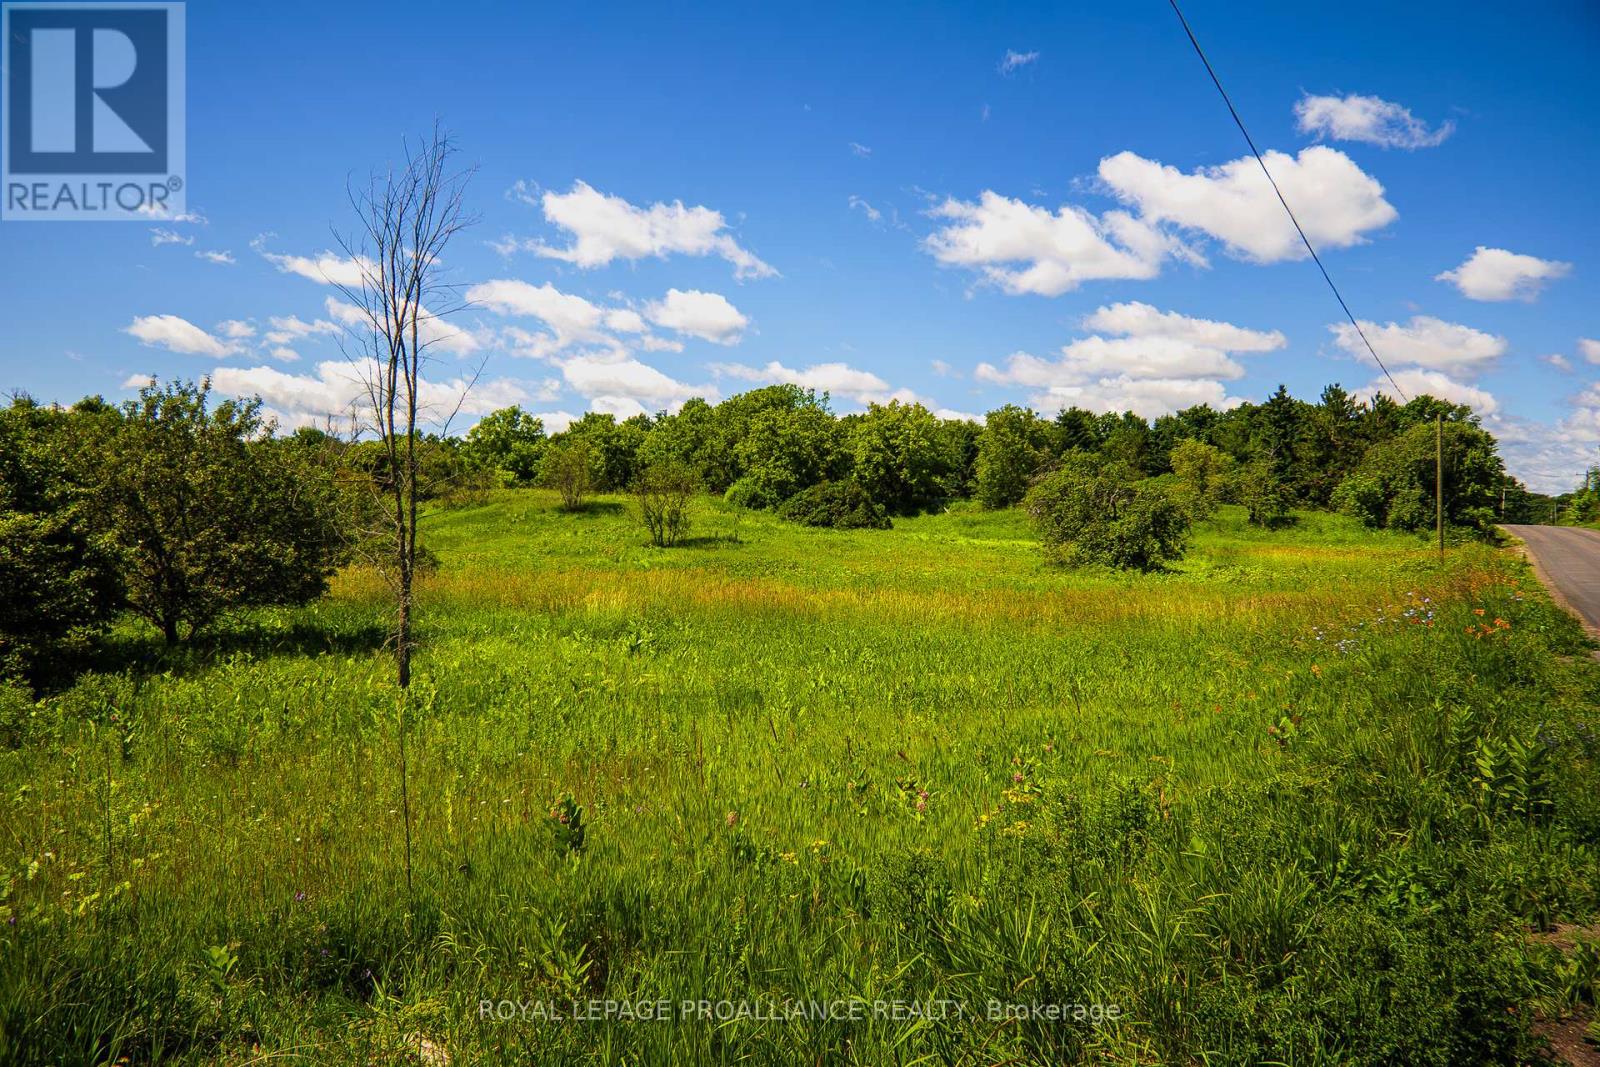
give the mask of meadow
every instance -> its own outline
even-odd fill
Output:
[[[1546,934],[1593,922],[1600,903],[1599,669],[1577,624],[1554,608],[1518,558],[1485,545],[1454,546],[1443,563],[1424,541],[1309,512],[1288,530],[1260,531],[1226,506],[1175,568],[1146,576],[1047,566],[1023,514],[961,505],[880,531],[815,531],[699,499],[692,538],[675,549],[652,549],[623,496],[568,514],[547,491],[508,489],[426,515],[424,541],[441,562],[419,589],[421,644],[409,703],[396,702],[381,580],[354,568],[316,605],[239,616],[173,653],[132,623],[114,633],[99,670],[34,704],[7,697],[0,754],[0,1062],[24,1064],[113,1062],[522,1063],[1510,1063],[1534,1054],[1536,1021],[1592,1008],[1600,966],[1594,942]]]

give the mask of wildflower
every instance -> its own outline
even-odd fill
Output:
[[[729,811],[725,817],[726,825],[732,827],[737,824],[739,817],[737,811]]]
[[[1485,615],[1486,613],[1485,609],[1481,608],[1476,608],[1473,613],[1477,616],[1481,617]]]
[[[296,892],[293,899],[297,902],[303,902],[306,898],[306,892],[302,890]]]
[[[1014,772],[1012,779],[1014,783],[1021,783],[1024,779],[1024,775],[1020,772]]]

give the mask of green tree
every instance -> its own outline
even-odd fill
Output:
[[[1176,479],[1174,494],[1192,521],[1200,521],[1211,516],[1225,496],[1233,467],[1232,459],[1219,449],[1191,438],[1180,441],[1170,452],[1169,463]]]
[[[1025,496],[1025,506],[1039,532],[1047,558],[1070,565],[1102,564],[1122,569],[1154,570],[1183,556],[1189,522],[1184,510],[1168,491],[1152,481],[1136,482],[1137,472],[1123,464],[1086,456],[1068,458],[1061,467],[1038,480]]]
[[[758,409],[745,420],[746,433],[733,448],[740,476],[726,491],[727,500],[744,507],[773,508],[805,488],[842,477],[850,465],[841,427],[822,403],[810,401],[790,406],[772,405]]]
[[[920,403],[905,404],[893,399],[888,405],[871,404],[867,413],[856,421],[851,436],[854,478],[870,497],[895,514],[910,514],[929,506],[942,497],[947,479],[954,468],[953,459],[944,451],[949,439],[940,433],[939,420]]]
[[[1269,457],[1263,456],[1236,468],[1232,477],[1229,494],[1234,502],[1245,507],[1249,524],[1265,528],[1275,528],[1286,524],[1290,517],[1289,507],[1290,495],[1288,488],[1280,479],[1275,465]]]
[[[36,682],[51,668],[58,666],[65,653],[77,652],[113,618],[121,600],[113,550],[91,521],[94,503],[86,487],[70,473],[70,458],[63,438],[86,426],[96,415],[45,410],[25,398],[16,398],[8,409],[0,410],[0,590],[0,680],[8,675]]]
[[[209,386],[175,382],[163,388],[152,383],[126,405],[96,461],[99,467],[93,486],[96,520],[118,553],[127,607],[156,626],[170,643],[180,640],[182,625],[194,632],[229,610],[256,606],[304,604],[324,593],[345,544],[331,469],[294,460],[294,454],[264,439],[258,401],[209,403]]]
[[[987,414],[983,431],[979,434],[976,470],[976,497],[985,508],[996,509],[1011,506],[1022,500],[1031,482],[1051,461],[1052,427],[1029,409],[1008,404]]]
[[[588,438],[559,438],[545,449],[540,470],[540,483],[559,492],[563,505],[569,512],[581,509],[585,498],[590,492],[596,478],[598,458]]]
[[[1429,530],[1435,522],[1436,426],[1421,421],[1403,433],[1368,450],[1360,464],[1333,495],[1336,508],[1357,517],[1370,527],[1410,531]],[[1487,535],[1495,521],[1505,472],[1493,436],[1470,420],[1459,419],[1442,424],[1445,522],[1449,525]]]
[[[467,434],[461,450],[463,460],[470,467],[498,472],[508,483],[515,485],[531,485],[537,480],[540,464],[547,441],[542,420],[526,413],[517,405],[491,412],[480,420]]]

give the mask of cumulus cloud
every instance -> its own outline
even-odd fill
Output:
[[[369,416],[365,380],[376,371],[375,363],[332,360],[319,363],[307,373],[295,374],[267,365],[248,367],[225,366],[214,369],[210,376],[213,388],[221,394],[239,397],[260,396],[268,409],[286,426],[316,425],[331,416],[340,419],[352,413],[363,420]],[[435,380],[424,378],[419,391],[419,409],[423,419],[437,425],[458,409],[463,416],[479,416],[513,404],[527,404],[543,394],[526,383],[510,378],[481,379],[474,383],[462,378]]]
[[[164,348],[177,353],[223,358],[237,351],[236,344],[220,340],[203,329],[176,315],[162,314],[136,317],[124,331],[148,346]]]
[[[265,246],[266,234],[251,242],[252,248],[281,272],[297,275],[318,283],[342,286],[353,290],[361,287],[364,278],[376,274],[376,265],[367,259],[346,256],[340,253],[326,250],[311,256],[280,254],[268,251]]]
[[[1563,355],[1559,353],[1554,353],[1539,357],[1540,359],[1563,373],[1570,373],[1573,369],[1571,362]]]
[[[831,362],[811,365],[803,369],[791,368],[776,360],[758,368],[740,364],[724,363],[709,365],[714,374],[755,382],[791,384],[863,405],[899,399],[905,402],[915,402],[921,399],[909,390],[895,390],[883,378],[872,372],[856,368],[842,362]]]
[[[1452,282],[1465,297],[1480,301],[1504,301],[1519,299],[1531,302],[1547,282],[1561,278],[1570,273],[1571,264],[1479,245],[1471,256],[1459,266],[1436,275],[1435,280]]]
[[[240,320],[225,320],[217,324],[216,331],[223,336],[235,340],[240,340],[255,337],[256,329],[252,323]]]
[[[583,354],[563,361],[560,368],[567,385],[590,401],[593,410],[629,415],[664,408],[675,411],[686,400],[696,396],[715,400],[720,395],[713,386],[688,384],[677,380],[651,366],[631,357],[614,360],[595,355]]]
[[[1454,403],[1470,405],[1477,414],[1486,416],[1496,414],[1500,408],[1496,398],[1486,390],[1460,381],[1438,370],[1412,368],[1393,371],[1394,383],[1385,378],[1377,378],[1363,388],[1355,390],[1354,395],[1368,401],[1381,392],[1397,402],[1403,402],[1404,398],[1428,395]],[[1404,392],[1404,397],[1395,394],[1395,384]]]
[[[430,351],[464,357],[485,347],[487,335],[480,331],[470,331],[422,307],[418,317],[418,332],[422,347]],[[329,296],[323,303],[329,318],[343,327],[364,335],[369,331],[369,320],[364,312],[356,306]],[[322,327],[311,332],[324,332]]]
[[[200,250],[195,252],[196,257],[208,262],[219,265],[233,265],[237,262],[231,251]]]
[[[193,236],[187,236],[166,228],[152,228],[150,232],[152,245],[157,247],[168,244],[192,245],[194,240]]]
[[[1154,227],[1118,210],[1097,216],[1076,205],[1064,205],[1055,212],[986,190],[975,203],[950,198],[933,209],[931,215],[948,223],[925,239],[924,247],[939,263],[973,269],[1007,292],[1055,296],[1078,287],[1084,281],[1108,279],[1148,279],[1158,276],[1163,258],[1175,251],[1177,243]]]
[[[694,290],[685,291],[671,288],[662,299],[646,305],[645,314],[652,323],[685,335],[697,337],[721,345],[737,344],[750,321],[724,297],[719,294]]]
[[[270,330],[263,335],[263,341],[273,345],[283,345],[295,340],[319,334],[336,336],[342,331],[343,327],[334,322],[323,319],[307,322],[294,315],[269,318]]]
[[[1040,58],[1040,52],[1036,51],[1021,52],[1008,49],[998,65],[998,72],[1003,75],[1008,75],[1020,69],[1033,64]]]
[[[1296,104],[1294,110],[1300,131],[1321,138],[1358,141],[1388,147],[1411,149],[1437,146],[1453,132],[1454,124],[1448,121],[1432,130],[1403,106],[1377,97],[1352,94],[1343,97],[1305,94]]]
[[[733,265],[737,279],[775,276],[776,271],[738,243],[727,231],[727,223],[720,212],[704,206],[686,207],[682,201],[658,202],[642,209],[619,196],[604,194],[579,180],[568,193],[546,192],[539,198],[546,221],[570,233],[572,240],[566,247],[553,246],[539,240],[520,245],[538,254],[585,268],[602,267],[617,259],[634,260],[680,254],[695,256],[718,255]]]
[[[1592,364],[1600,364],[1600,341],[1587,338],[1580,338],[1577,343],[1579,354],[1588,362]]]
[[[1102,160],[1097,173],[1117,198],[1136,208],[1146,226],[1162,223],[1204,233],[1222,242],[1230,255],[1263,264],[1306,257],[1305,248],[1255,159],[1250,156],[1188,173],[1126,151]],[[1269,149],[1264,160],[1309,237],[1318,247],[1342,248],[1363,242],[1365,233],[1387,226],[1398,214],[1384,198],[1384,188],[1340,151],[1322,146],[1310,146],[1294,156]]]
[[[1360,319],[1360,326],[1385,364],[1392,367],[1404,366],[1472,373],[1481,370],[1505,353],[1508,346],[1505,338],[1428,316],[1418,315],[1405,324],[1393,322],[1383,325]],[[1370,363],[1371,359],[1355,328],[1347,323],[1336,323],[1329,326],[1338,347],[1360,360]]]
[[[1061,348],[1059,359],[1045,359],[1024,351],[1011,354],[1000,367],[984,362],[976,368],[974,377],[989,384],[1026,387],[1042,411],[1074,405],[1097,411],[1132,411],[1149,418],[1201,403],[1220,409],[1235,406],[1242,401],[1229,395],[1223,382],[1243,377],[1246,369],[1232,356],[1263,353],[1284,347],[1286,340],[1279,331],[1260,331],[1214,320],[1191,317],[1135,302],[1103,306],[1084,319],[1085,328],[1122,335],[1111,338],[1097,334],[1071,341]]]

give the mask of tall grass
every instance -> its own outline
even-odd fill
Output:
[[[891,532],[830,533],[745,517],[738,541],[713,536],[732,517],[701,501],[700,540],[659,551],[618,507],[564,514],[545,493],[508,491],[482,506],[429,515],[426,541],[445,563],[419,590],[422,640],[406,737],[413,890],[408,894],[395,696],[381,643],[379,586],[352,571],[314,608],[254,616],[157,668],[95,674],[30,710],[21,748],[0,754],[0,1062],[503,1062],[1332,1062],[1459,1063],[1525,1056],[1530,1012],[1557,964],[1525,939],[1528,929],[1591,918],[1600,900],[1594,721],[1600,678],[1578,631],[1507,556],[1463,548],[1441,570],[1420,542],[1366,533],[1324,515],[1269,535],[1226,510],[1175,572],[1133,577],[1045,568],[1019,515],[964,510],[899,522]],[[683,1001],[792,1006],[853,1000],[961,1004],[941,1017],[684,1019]],[[667,1022],[541,1020],[534,1004],[669,1000]],[[1116,1006],[1096,1019],[989,1018],[988,1004]],[[481,1002],[522,1002],[509,1019],[483,1018]],[[142,638],[119,635],[130,663]]]

